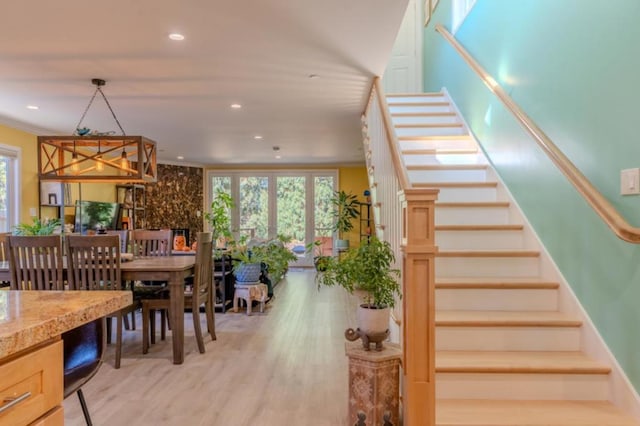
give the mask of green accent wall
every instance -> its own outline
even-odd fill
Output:
[[[495,79],[632,225],[640,227],[640,196],[619,196],[620,169],[640,167],[640,138],[637,127],[640,98],[640,1],[636,0],[479,0],[456,34],[456,38]],[[450,46],[434,29],[435,22],[451,28],[451,0],[440,0],[434,15],[424,31],[424,91],[436,91],[446,87],[496,169],[507,185],[611,350],[637,390],[640,386],[640,334],[640,246],[619,240],[596,215],[581,197]]]

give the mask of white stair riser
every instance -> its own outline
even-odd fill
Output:
[[[535,257],[494,257],[486,258],[464,257],[436,257],[435,265],[437,277],[525,277],[536,278],[540,276],[540,265],[539,258]]]
[[[401,150],[417,150],[421,149],[436,150],[464,150],[477,149],[475,142],[467,138],[433,138],[429,139],[409,140],[399,140],[399,145]]]
[[[460,120],[454,115],[433,115],[429,116],[419,115],[414,115],[412,116],[392,116],[392,121],[394,125],[403,124],[428,124],[451,123],[460,123]]]
[[[450,102],[444,95],[434,95],[432,96],[400,96],[386,97],[387,103],[390,106],[396,103],[418,103],[441,102]]]
[[[495,187],[435,187],[441,190],[438,195],[438,201],[443,202],[490,202],[497,201],[497,191]]]
[[[435,238],[436,244],[440,250],[488,250],[511,249],[525,249],[524,232],[520,230],[496,231],[458,231],[436,230]],[[467,214],[462,218],[469,221],[474,219]],[[473,224],[479,224],[475,220]],[[443,216],[448,216],[443,213]],[[438,214],[436,209],[436,215]]]
[[[415,112],[419,113],[440,112],[453,112],[453,108],[449,105],[427,105],[405,106],[399,106],[389,105],[389,111],[391,114],[398,113],[411,113]]]
[[[487,164],[478,153],[466,153],[464,154],[419,154],[403,155],[403,158],[405,165],[430,165],[453,164]]]
[[[435,225],[484,225],[509,224],[509,212],[508,207],[437,207],[435,213]]]
[[[558,292],[554,289],[436,289],[436,305],[438,310],[495,311],[554,311],[558,309]]]
[[[463,127],[396,127],[395,130],[397,137],[412,136],[440,136],[461,135],[465,135],[469,132]]]
[[[578,351],[581,347],[581,333],[579,327],[499,327],[495,326],[485,327],[460,327],[436,326],[436,350],[499,351]]]
[[[424,182],[487,182],[487,172],[483,169],[461,169],[459,170],[408,170],[408,176],[411,181]]]
[[[544,400],[605,400],[609,398],[608,376],[597,374],[499,374],[485,373],[481,374],[465,373],[436,373],[436,398],[473,399],[498,399],[521,400],[527,399]]]

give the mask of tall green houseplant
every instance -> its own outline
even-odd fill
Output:
[[[213,200],[211,203],[209,212],[205,213],[205,218],[209,225],[214,241],[216,241],[222,238],[229,239],[232,237],[231,228],[231,211],[234,207],[234,201],[230,194],[219,191],[218,190],[214,195]]]
[[[338,233],[338,240],[335,245],[336,248],[349,248],[348,240],[345,239],[345,234],[353,229],[354,226],[352,221],[357,218],[359,214],[357,196],[351,193],[341,190],[339,191],[335,191],[331,201],[335,208],[335,220],[333,230]]]

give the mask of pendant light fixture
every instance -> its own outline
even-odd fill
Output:
[[[157,181],[156,142],[142,136],[127,136],[101,88],[106,84],[106,80],[94,78],[90,81],[96,88],[72,135],[68,136],[38,136],[38,167],[40,179],[65,182],[153,182]],[[117,136],[115,131],[100,132],[81,126],[98,92],[105,102],[122,135]]]

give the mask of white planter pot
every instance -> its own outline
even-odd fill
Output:
[[[384,333],[389,329],[390,313],[390,307],[376,309],[365,307],[368,306],[363,304],[358,307],[356,315],[357,325],[360,330],[361,331],[368,335],[372,335]]]

